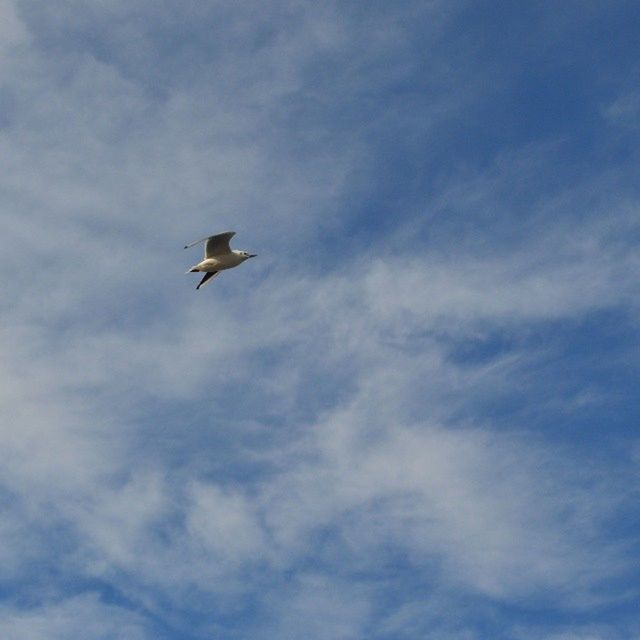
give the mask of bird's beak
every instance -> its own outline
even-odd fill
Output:
[[[247,257],[252,258],[257,256],[257,254],[256,254],[249,254],[249,256]]]

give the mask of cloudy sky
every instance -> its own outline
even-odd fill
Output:
[[[640,54],[637,1],[577,0],[498,3],[490,0],[242,0],[0,0],[0,169],[2,282],[0,339],[0,636],[5,640],[486,640],[626,640],[639,637],[640,539],[638,414],[640,241]],[[197,275],[183,273],[200,258],[201,249],[182,250],[186,241],[228,229],[238,232],[233,245],[260,256],[196,292]]]

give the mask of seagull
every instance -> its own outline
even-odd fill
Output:
[[[251,254],[245,251],[233,250],[230,249],[229,241],[236,233],[232,231],[229,231],[199,239],[187,245],[183,248],[187,249],[200,243],[205,242],[204,260],[193,266],[187,273],[196,272],[205,272],[204,276],[196,288],[197,290],[221,271],[235,267],[250,258],[256,257],[256,254]]]

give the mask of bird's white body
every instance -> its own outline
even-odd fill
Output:
[[[229,253],[207,258],[192,267],[190,271],[210,272],[223,270],[235,267],[243,262],[248,258],[242,254],[243,252],[233,250]]]
[[[229,244],[230,239],[235,235],[235,232],[224,232],[195,241],[185,246],[185,249],[205,241],[205,252],[204,259],[200,262],[192,267],[188,272],[204,272],[205,276],[195,289],[198,289],[221,271],[229,269],[237,266],[246,260],[255,256],[255,254],[250,254],[245,251],[231,250]]]

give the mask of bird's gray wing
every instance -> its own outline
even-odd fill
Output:
[[[184,248],[186,249],[206,241],[205,248],[205,259],[213,257],[231,252],[229,244],[230,239],[235,235],[235,232],[226,232],[206,237],[205,237],[187,244]]]
[[[203,286],[214,277],[219,274],[219,271],[215,271],[211,272],[207,272],[199,283],[196,288],[197,289],[201,288]]]
[[[236,233],[231,231],[230,232],[226,232],[215,235],[208,238],[205,244],[205,258],[211,258],[219,255],[231,253],[229,242],[230,240]]]

